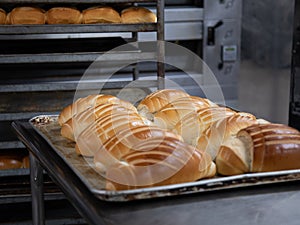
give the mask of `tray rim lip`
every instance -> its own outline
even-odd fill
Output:
[[[168,194],[164,192],[166,192],[178,189],[187,188],[196,188],[207,187],[224,182],[236,181],[244,179],[272,177],[286,176],[296,174],[300,174],[300,169],[285,170],[266,172],[247,173],[238,175],[211,178],[207,178],[192,182],[188,182],[176,184],[167,185],[151,187],[126,190],[113,191],[109,190],[99,189],[92,188],[87,180],[83,179],[78,174],[68,162],[55,148],[51,142],[33,123],[36,118],[45,117],[58,117],[60,114],[40,114],[42,115],[37,115],[29,119],[28,121],[31,126],[38,134],[42,138],[48,143],[51,147],[64,161],[67,165],[79,178],[95,196],[101,200],[112,202],[118,202],[131,201],[118,198],[123,195],[138,195],[147,193],[148,194],[154,193],[156,192],[161,194],[151,197],[147,197],[135,198],[139,200],[160,197],[166,197],[175,194]],[[276,181],[264,182],[252,183],[244,186],[247,187],[262,185],[272,183],[274,184],[279,183],[300,180],[300,178],[298,179],[289,180],[283,181]],[[183,192],[175,195],[179,196],[181,195],[194,193],[194,194],[202,192],[208,192],[213,190],[206,190],[202,191],[198,190],[193,191]],[[229,187],[225,186],[214,190],[223,190],[227,189],[236,188],[236,186]],[[237,186],[238,189],[243,187]]]

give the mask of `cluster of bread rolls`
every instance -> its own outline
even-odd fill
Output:
[[[61,127],[61,135],[76,142],[75,148],[77,153],[86,157],[93,157],[94,163],[98,171],[106,177],[107,181],[107,189],[111,190],[130,189],[140,187],[148,187],[166,184],[172,184],[192,181],[215,176],[216,168],[214,163],[208,153],[199,150],[183,141],[181,136],[166,130],[156,125],[140,114],[135,106],[128,102],[112,96],[99,94],[90,96],[76,100],[74,103],[64,108],[60,114],[58,120]],[[175,98],[179,92],[174,90],[162,90],[161,93],[172,94]],[[172,96],[165,104],[171,103]]]
[[[227,107],[219,106],[207,99],[189,95],[185,91],[166,89],[154,92],[144,98],[136,107],[113,96],[101,95],[94,95],[78,100],[64,109],[59,116],[59,121],[62,135],[76,142],[76,152],[85,156],[94,157],[94,162],[99,171],[105,173],[108,179],[107,188],[111,190],[116,190],[193,181],[218,175],[232,175],[253,172],[262,172],[300,168],[300,132],[286,125],[272,124],[249,113],[235,111]]]
[[[97,6],[81,10],[74,7],[53,7],[48,10],[47,11],[39,7],[24,6],[13,8],[10,12],[6,13],[3,9],[0,9],[0,24],[14,25],[47,24],[85,24],[108,23],[153,23],[157,21],[156,16],[153,12],[146,8],[142,7],[130,7],[123,10],[120,13],[113,8],[109,6]]]

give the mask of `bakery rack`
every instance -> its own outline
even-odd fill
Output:
[[[11,46],[15,43],[21,44],[26,43],[27,47],[38,42],[42,47],[51,42],[55,43],[57,39],[70,42],[94,43],[97,47],[97,41],[107,48],[113,48],[125,43],[136,41],[138,32],[156,32],[157,40],[164,41],[164,0],[62,0],[18,0],[14,1],[8,0],[0,0],[0,7],[7,10],[20,5],[56,6],[61,4],[66,5],[90,6],[102,4],[110,4],[127,3],[131,5],[142,4],[156,4],[157,23],[133,24],[92,24],[52,25],[0,25],[0,39],[2,43],[0,54],[0,66],[3,75],[0,86],[0,151],[18,150],[23,151],[25,146],[18,141],[11,129],[11,122],[17,120],[26,120],[42,113],[57,113],[66,105],[72,103],[78,83],[76,79],[83,75],[84,69],[101,55],[109,49],[100,49],[96,51],[62,52],[39,52],[31,51],[27,53],[9,52],[4,55],[5,46]],[[0,177],[7,182],[5,187],[20,187],[10,189],[0,188],[0,203],[30,201],[29,176],[29,169],[18,169],[12,170],[0,171]],[[100,58],[104,61],[120,61],[128,59],[147,60],[163,59],[164,50],[162,45],[158,45],[156,51],[141,52],[136,45],[131,49],[120,52],[113,52]],[[121,81],[116,78],[106,84],[105,89],[117,90],[126,86],[136,78],[136,71],[134,65],[129,68],[129,73],[133,74],[132,79],[125,79]],[[162,88],[158,78],[139,82],[138,88],[151,87]],[[45,199],[57,199],[62,198],[50,181],[46,180],[49,195]],[[128,33],[132,36],[126,40],[119,37],[94,37],[104,33]],[[163,63],[157,63],[157,77],[164,78],[164,67]],[[91,82],[90,89],[97,89],[97,83]],[[55,65],[55,69],[48,70],[50,65]],[[115,44],[108,45],[109,40]],[[13,179],[13,184],[8,183]]]

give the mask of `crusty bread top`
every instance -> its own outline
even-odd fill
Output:
[[[17,7],[12,10],[9,14],[9,17],[7,21],[7,24],[45,24],[46,19],[44,10],[38,7],[31,7],[26,6],[22,7]]]
[[[6,14],[5,9],[4,11],[1,7],[0,9],[0,24],[5,24],[6,22]]]
[[[80,24],[82,21],[82,15],[80,11],[78,9],[70,7],[53,7],[46,12],[46,23],[49,24]]]
[[[153,23],[157,22],[157,20],[156,16],[153,12],[146,8],[142,7],[129,7],[131,8],[124,9],[121,13],[121,17],[122,23]]]
[[[116,10],[111,7],[107,6],[101,6],[97,7],[93,7],[86,9],[82,11],[83,17],[83,23],[86,24],[105,23],[121,23],[121,19],[120,15]]]

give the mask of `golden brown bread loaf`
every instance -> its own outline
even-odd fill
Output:
[[[5,9],[4,11],[1,7],[0,9],[0,24],[5,24],[6,22],[6,14]]]
[[[15,169],[19,169],[23,167],[22,157],[20,156],[18,156],[9,154],[7,155],[0,155],[0,170]]]
[[[46,12],[46,23],[49,24],[81,24],[82,20],[82,15],[80,11],[78,9],[69,7],[53,7]]]
[[[175,125],[186,115],[193,112],[194,112],[195,114],[196,110],[210,107],[218,105],[216,105],[205,98],[202,98],[194,96],[190,96],[186,97],[183,97],[175,100],[165,106],[153,115],[154,116],[153,120],[154,124],[162,128],[170,130],[174,129]]]
[[[102,6],[98,7],[94,7],[83,10],[82,15],[83,17],[82,22],[85,24],[106,23],[121,23],[121,19],[120,15],[117,11],[110,7],[106,6]]]
[[[248,172],[262,172],[283,170],[292,169],[300,169],[300,134],[297,130],[282,124],[255,124],[244,129],[238,132],[237,137],[227,141],[221,148],[219,154],[217,155],[216,162],[219,173],[225,175],[233,175]]]
[[[43,9],[36,7],[32,7],[25,6],[21,7],[17,7],[12,10],[7,16],[7,20],[6,24],[19,25],[23,25],[29,24],[27,25],[34,24],[45,24],[46,19],[45,15],[45,11]]]
[[[136,109],[130,102],[120,100],[112,103],[100,104],[95,107],[92,107],[85,110],[77,114],[72,118],[64,124],[62,126],[61,132],[62,136],[63,136],[71,140],[76,141],[76,140],[80,133],[84,130],[91,124],[95,122],[95,121],[107,116],[111,116],[115,114],[124,113],[127,115],[134,113],[137,113]]]
[[[157,22],[157,19],[155,14],[148,9],[143,7],[129,7],[131,8],[124,9],[121,13],[121,19],[122,23],[153,23]]]
[[[129,108],[135,111],[136,111],[136,108],[130,103],[126,101],[120,99],[114,96],[110,95],[98,94],[100,95],[90,95],[84,98],[80,98],[78,99],[73,103],[64,108],[61,112],[58,118],[58,121],[61,126],[76,115],[81,113],[86,110],[95,108],[100,105],[107,104],[118,104],[122,105],[127,108]]]
[[[119,132],[125,129],[132,129],[133,127],[145,125],[144,119],[134,112],[130,113],[124,111],[114,112],[114,113],[104,116],[97,118],[95,122],[92,123],[87,127],[75,138],[76,142],[76,152],[81,155],[86,156],[93,157],[95,152],[103,146],[108,140],[117,136]]]
[[[245,113],[237,113],[222,119],[215,122],[209,127],[197,138],[196,143],[197,148],[209,153],[214,161],[221,145],[229,138],[236,135],[239,131],[253,124],[258,123],[255,116],[251,114]]]
[[[198,137],[200,137],[205,130],[209,127],[215,122],[217,121],[233,115],[237,113],[228,108],[224,107],[210,107],[208,108],[198,109],[195,113],[193,112],[188,114],[181,119],[176,125],[173,131],[178,134],[181,135],[186,143],[196,146]]]
[[[131,151],[133,146],[137,146],[142,143],[148,142],[151,138],[156,137],[162,140],[169,137],[174,138],[172,139],[182,140],[181,137],[171,132],[169,132],[155,126],[143,125],[139,125],[137,126],[128,126],[124,129],[118,132],[113,136],[106,141],[96,153],[94,157],[95,161],[98,165],[102,164],[102,168],[108,167],[115,163],[115,160],[121,160],[122,156],[127,154]]]
[[[190,95],[183,91],[179,90],[167,89],[162,89],[164,90],[159,90],[150,94],[143,99],[139,104],[137,107],[138,112],[144,117],[151,121],[153,121],[153,115],[166,105],[176,100],[177,99],[184,97],[190,97],[188,96]]]
[[[155,186],[172,184],[195,181],[202,178],[213,177],[216,172],[215,164],[212,161],[209,155],[204,152],[199,151],[174,137],[169,136],[167,137],[154,136],[149,138],[144,142],[140,142],[130,148],[127,154],[121,156],[120,160],[110,166],[108,166],[106,171],[107,189],[112,190],[120,190]],[[98,166],[98,158],[95,158],[95,165]],[[102,169],[100,165],[100,170]]]

